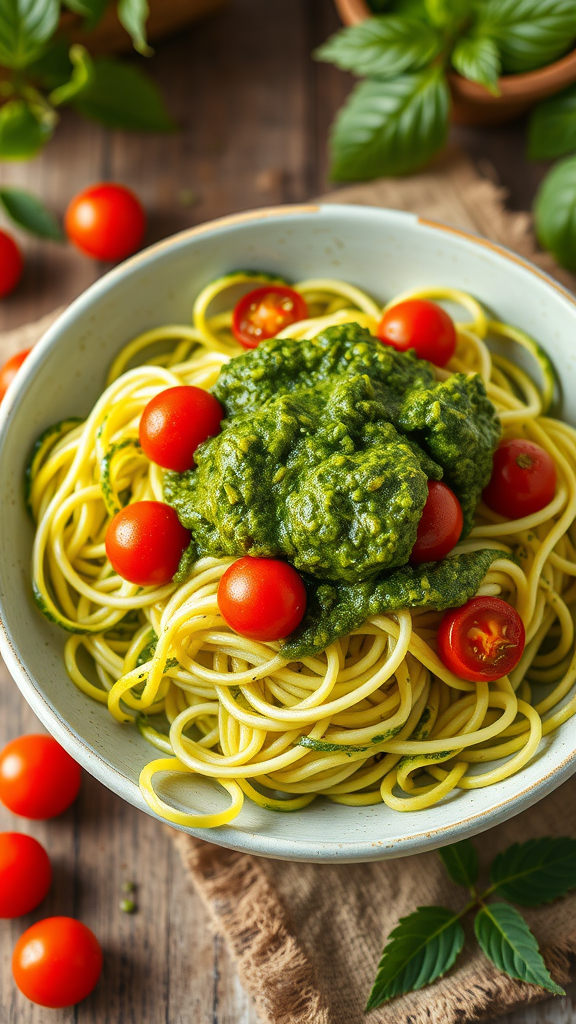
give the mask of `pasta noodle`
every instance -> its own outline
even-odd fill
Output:
[[[138,422],[145,405],[162,389],[187,383],[210,389],[224,363],[241,351],[230,331],[231,311],[210,312],[232,286],[274,279],[240,273],[221,278],[204,289],[194,305],[193,326],[175,324],[149,330],[124,347],[113,363],[106,389],[85,422],[67,420],[46,432],[38,442],[29,471],[29,501],[37,526],[33,559],[33,589],[42,611],[70,633],[64,649],[68,676],[84,694],[106,705],[117,722],[134,723],[160,755],[141,772],[140,787],[149,806],[165,819],[183,826],[212,827],[228,823],[240,812],[245,796],[264,808],[280,811],[300,810],[321,795],[337,803],[361,806],[383,802],[399,812],[430,807],[456,790],[490,786],[521,770],[536,752],[542,739],[576,712],[576,696],[569,697],[576,678],[573,615],[576,598],[576,431],[547,415],[555,384],[549,360],[534,341],[518,329],[492,320],[472,296],[448,287],[420,290],[393,299],[426,297],[458,305],[465,310],[455,355],[439,378],[454,372],[479,373],[502,422],[504,436],[529,438],[545,448],[556,464],[558,483],[555,499],[541,512],[508,522],[480,503],[473,531],[453,549],[455,554],[492,546],[501,553],[484,578],[478,595],[499,595],[514,606],[525,624],[527,643],[521,662],[511,674],[494,683],[469,683],[451,674],[436,654],[436,633],[443,614],[424,608],[374,616],[320,654],[288,664],[279,643],[260,643],[234,634],[220,616],[216,597],[219,580],[234,558],[201,558],[183,584],[141,588],[116,576],[106,558],[104,540],[110,517],[129,501],[162,500],[162,470],[148,461],[138,443]],[[366,293],[339,280],[317,279],[294,285],[307,300],[310,318],[284,330],[282,337],[313,338],[326,326],[354,321],[374,331],[383,311]],[[186,812],[163,801],[155,787],[158,776],[167,771],[213,779],[230,797],[226,809],[206,814]],[[512,358],[518,344],[536,359],[545,383],[540,390]],[[492,355],[486,341],[494,336],[509,347],[508,356]]]

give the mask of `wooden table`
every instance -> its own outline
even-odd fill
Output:
[[[182,132],[169,137],[109,133],[67,112],[44,156],[30,164],[1,165],[0,180],[34,189],[60,214],[71,194],[102,177],[128,182],[142,197],[150,216],[148,242],[221,214],[258,206],[306,200],[327,190],[326,136],[329,123],[350,87],[349,77],[310,60],[310,51],[338,26],[331,0],[235,0],[227,12],[161,45],[149,69],[161,86]],[[79,802],[67,814],[49,823],[28,823],[0,809],[0,828],[30,832],[48,847],[56,873],[51,893],[39,911],[24,920],[0,923],[0,1024],[234,1024],[258,1024],[250,999],[243,993],[220,937],[212,934],[203,906],[182,878],[182,870],[166,830],[86,777]],[[11,950],[19,934],[34,920],[53,914],[76,915],[96,931],[106,951],[104,974],[96,992],[77,1008],[53,1012],[32,1006],[14,989],[10,969]],[[71,300],[106,269],[59,245],[25,240],[28,267],[18,292],[0,304],[0,330],[18,326]],[[544,167],[525,163],[522,124],[489,131],[454,130],[454,136],[488,174],[494,167],[516,209],[528,208]],[[1,667],[0,746],[17,734],[36,730],[38,723]],[[568,997],[506,1017],[508,1024],[576,1024],[575,1004]],[[136,881],[137,914],[128,915],[118,909],[124,881]]]

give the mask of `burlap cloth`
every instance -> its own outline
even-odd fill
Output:
[[[229,851],[171,830],[185,867],[230,948],[244,986],[253,995],[263,1024],[360,1024],[385,937],[401,917],[424,903],[461,908],[466,893],[448,881],[436,853],[365,865],[326,866],[271,861]],[[452,152],[421,175],[348,188],[330,196],[330,200],[407,209],[431,218],[476,231],[517,250],[573,288],[576,283],[570,275],[556,267],[549,256],[537,253],[527,214],[504,211],[502,190],[488,178],[480,178],[463,155]],[[546,997],[544,990],[507,979],[478,953],[475,942],[469,940],[455,968],[432,987],[397,999],[369,1015],[370,1024],[451,1024],[494,1017]],[[484,868],[498,851],[513,842],[545,834],[576,834],[576,782],[574,778],[533,808],[476,839]],[[567,984],[576,961],[576,895],[550,906],[525,912],[555,980]],[[35,341],[54,318],[51,314],[40,322],[6,334],[0,340],[0,356],[4,358]]]

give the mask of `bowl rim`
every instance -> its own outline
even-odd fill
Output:
[[[469,814],[457,822],[394,839],[378,841],[367,839],[344,843],[334,840],[313,843],[309,840],[270,837],[266,833],[224,826],[214,830],[171,826],[191,835],[237,851],[271,858],[319,863],[365,862],[420,853],[473,836],[514,816],[544,798],[576,772],[576,753],[575,749],[545,775],[487,809]],[[456,235],[471,243],[491,250],[498,256],[520,266],[543,281],[572,306],[576,306],[576,297],[557,281],[528,260],[502,245],[468,230],[450,226],[411,212],[378,207],[331,202],[285,205],[256,209],[225,216],[185,230],[158,242],[109,271],[76,298],[48,329],[36,345],[0,407],[0,450],[2,445],[7,421],[27,386],[64,329],[68,327],[117,281],[129,276],[144,263],[153,262],[164,253],[185,244],[191,239],[265,219],[319,213],[326,210],[344,217],[366,212]],[[53,709],[18,655],[5,622],[0,596],[0,652],[13,679],[28,703],[46,728],[85,769],[118,796],[165,824],[164,820],[152,811],[131,779],[85,743],[60,714]]]

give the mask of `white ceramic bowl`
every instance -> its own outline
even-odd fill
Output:
[[[166,322],[189,322],[192,302],[201,287],[220,273],[239,268],[261,268],[293,279],[334,275],[360,286],[382,301],[411,286],[450,285],[472,292],[502,319],[527,330],[546,348],[560,371],[564,391],[563,416],[576,424],[576,304],[571,295],[529,263],[489,242],[407,214],[359,206],[309,206],[265,210],[226,218],[180,234],[145,251],[108,274],[74,302],[47,333],[26,363],[0,411],[0,492],[2,499],[0,538],[0,649],[19,688],[45,726],[90,773],[129,802],[148,812],[137,785],[140,769],[155,753],[134,728],[116,724],[105,709],[80,693],[66,676],[62,656],[65,636],[42,617],[32,602],[29,573],[32,528],[23,505],[23,469],[33,441],[46,426],[69,415],[86,415],[103,388],[106,368],[122,345],[141,331]],[[366,861],[420,852],[478,833],[517,813],[548,794],[576,770],[576,717],[544,740],[536,758],[518,774],[492,787],[456,793],[435,808],[413,813],[395,813],[383,805],[356,808],[336,805],[321,799],[299,813],[275,814],[246,802],[239,818],[225,828],[191,831],[217,844],[276,858],[328,861]],[[163,789],[184,806],[189,799],[200,810],[226,798],[201,779]]]

